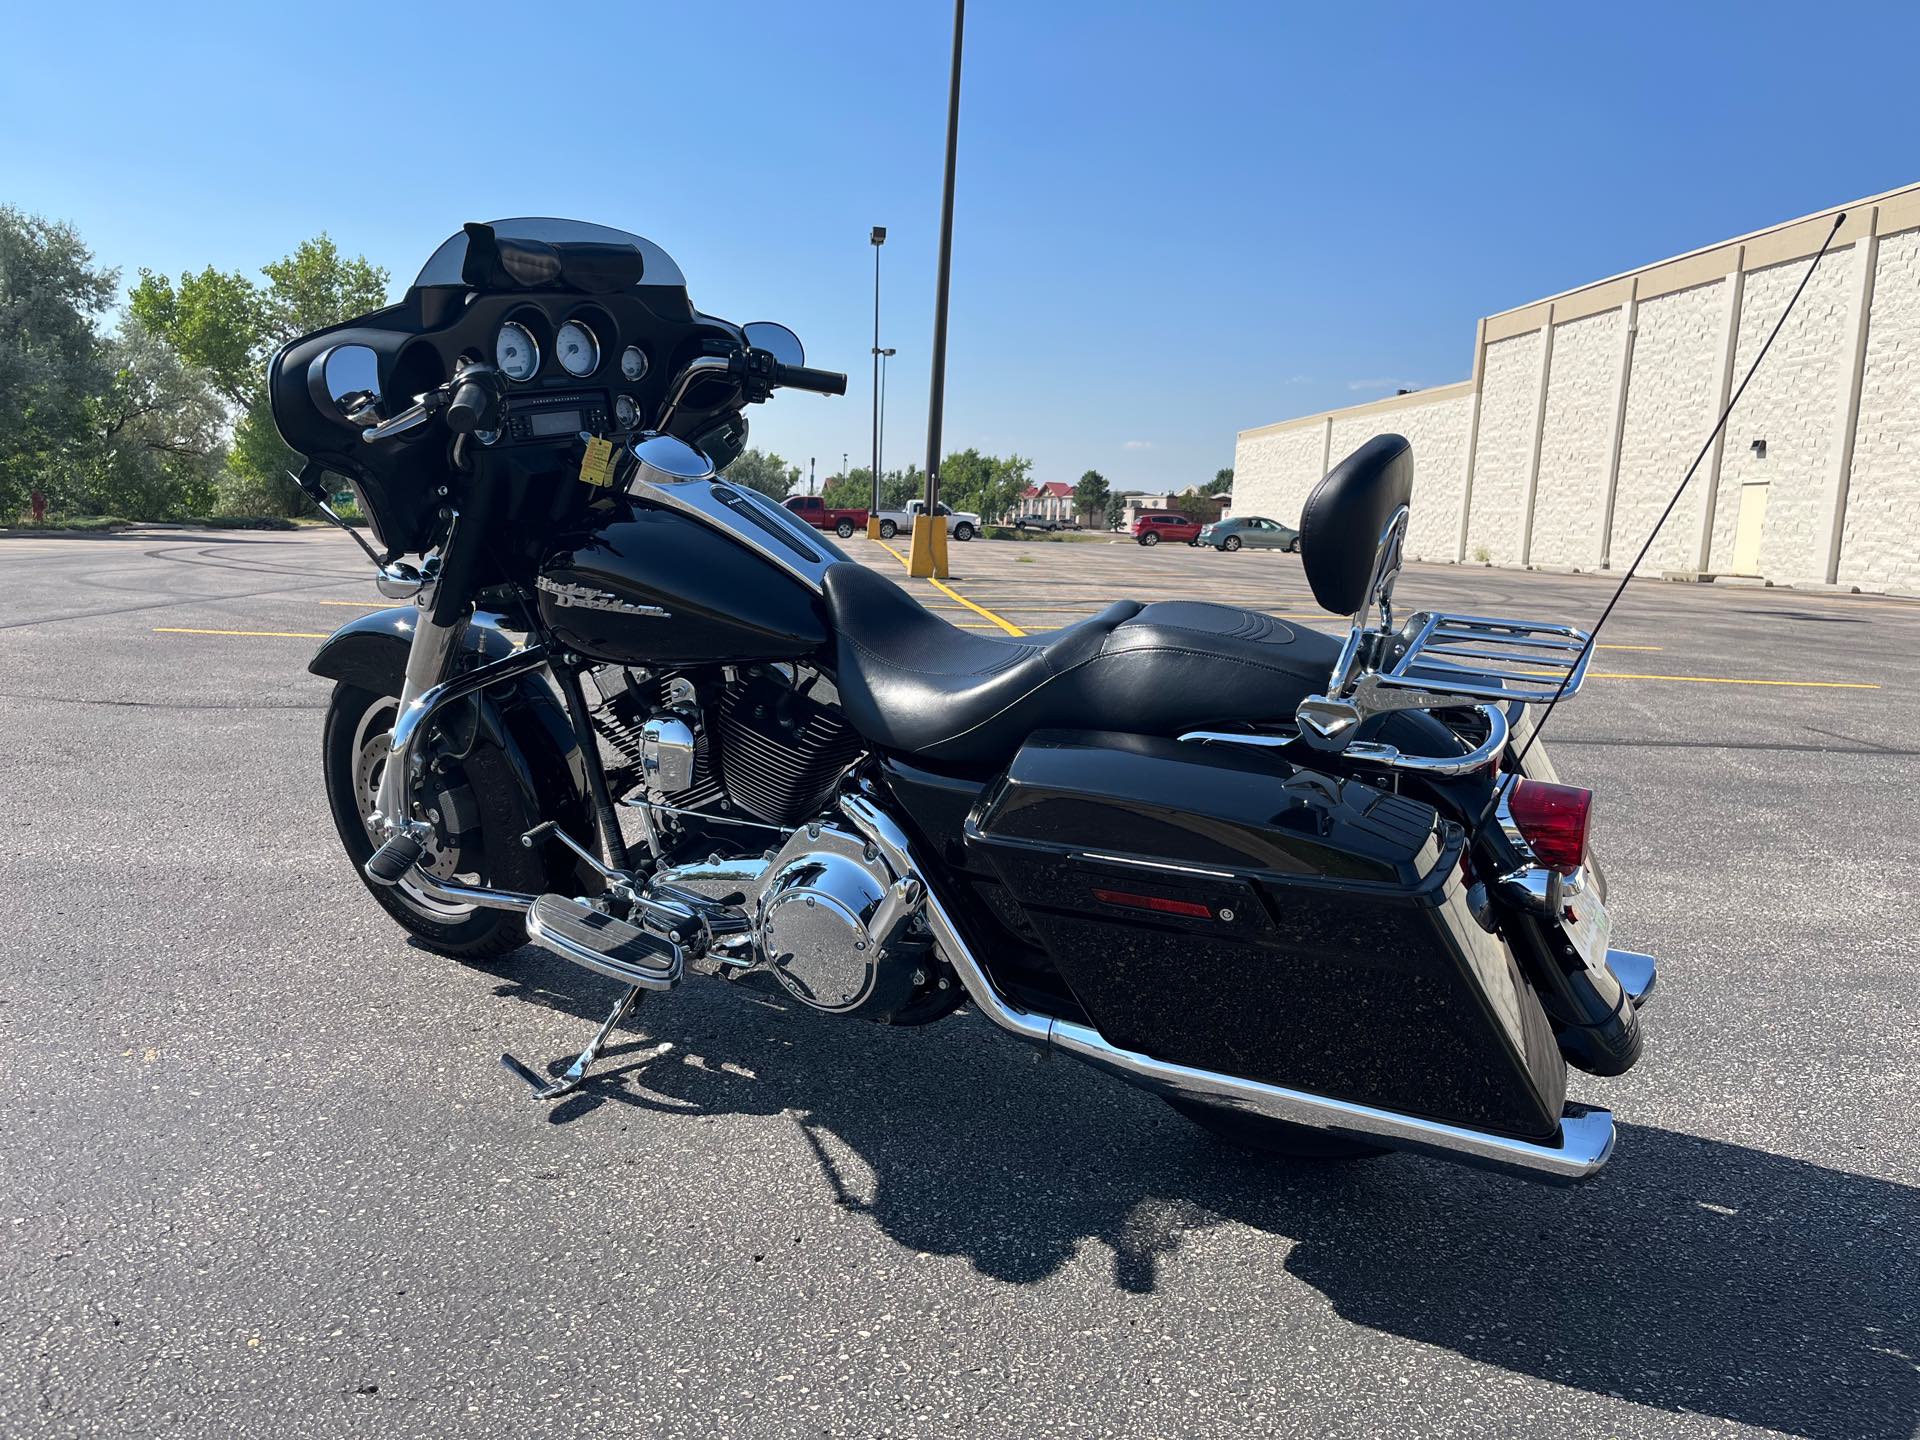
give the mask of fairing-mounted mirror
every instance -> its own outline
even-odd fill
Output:
[[[378,356],[370,347],[356,344],[340,344],[325,350],[310,363],[308,371],[308,389],[315,406],[328,420],[364,429],[381,422]]]
[[[796,332],[778,322],[750,322],[742,328],[748,345],[772,354],[782,365],[805,366],[805,350]]]
[[[1300,733],[1312,747],[1393,768],[1462,775],[1491,763],[1506,745],[1510,702],[1542,703],[1574,694],[1584,680],[1588,658],[1587,635],[1570,627],[1422,611],[1396,628],[1391,604],[1409,522],[1413,466],[1411,446],[1402,436],[1382,434],[1367,442],[1327,474],[1307,499],[1300,525],[1303,568],[1314,596],[1324,608],[1351,617],[1351,628],[1324,693],[1302,700],[1294,716]],[[1464,756],[1404,756],[1393,746],[1356,740],[1366,719],[1390,710],[1478,708],[1485,727],[1485,737]]]

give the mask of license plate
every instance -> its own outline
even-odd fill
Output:
[[[1604,963],[1611,931],[1611,919],[1593,884],[1589,883],[1582,893],[1563,902],[1562,927],[1569,941],[1587,966],[1596,967]]]

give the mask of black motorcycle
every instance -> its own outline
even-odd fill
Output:
[[[1611,1114],[1566,1100],[1566,1066],[1617,1075],[1636,1061],[1653,960],[1610,948],[1605,879],[1586,846],[1590,792],[1560,784],[1530,732],[1542,704],[1578,690],[1590,646],[1567,626],[1391,609],[1414,469],[1406,441],[1381,435],[1339,463],[1315,489],[1301,520],[1303,566],[1316,601],[1353,622],[1343,643],[1250,610],[1190,601],[1123,602],[1058,631],[1006,639],[958,630],[764,496],[724,478],[748,433],[743,409],[782,387],[841,395],[846,377],[810,368],[792,331],[699,313],[676,263],[652,241],[585,222],[519,219],[467,226],[437,250],[399,304],[289,343],[271,363],[272,411],[318,503],[343,476],[372,527],[379,589],[403,605],[352,621],[325,642],[309,668],[336,683],[324,728],[325,783],[340,837],[376,900],[427,949],[468,960],[532,943],[625,987],[599,1034],[558,1078],[525,1072],[543,1098],[575,1088],[637,998],[695,974],[766,986],[819,1011],[907,1026],[942,1018],[965,1001],[1001,1029],[1155,1091],[1192,1119],[1245,1147],[1306,1158],[1412,1147],[1560,1181],[1592,1175],[1612,1150]]]

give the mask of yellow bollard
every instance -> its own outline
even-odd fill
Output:
[[[867,538],[874,540],[881,540],[881,522],[877,513],[870,513],[866,531]]]
[[[932,534],[933,578],[944,580],[950,576],[948,548],[949,544],[949,534],[948,523],[944,517],[937,517],[933,522]]]
[[[936,569],[935,547],[937,536],[940,549],[944,551],[944,518],[917,513],[914,518],[909,555],[908,566],[910,577],[923,578],[945,573],[944,565]]]

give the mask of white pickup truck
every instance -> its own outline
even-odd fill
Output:
[[[902,509],[882,511],[877,514],[881,539],[891,539],[901,531],[911,531],[914,519],[925,512],[924,499],[915,498],[907,501]],[[981,521],[979,515],[969,512],[954,512],[942,501],[937,507],[937,513],[947,519],[947,532],[952,539],[965,543],[979,533]]]

